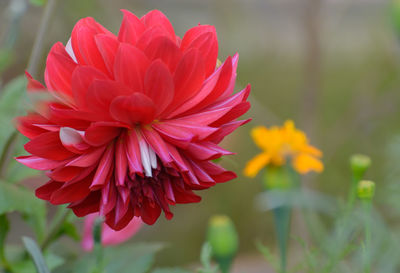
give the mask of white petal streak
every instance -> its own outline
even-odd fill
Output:
[[[158,168],[157,167],[157,159],[156,155],[154,151],[143,137],[140,131],[136,130],[136,132],[138,139],[140,151],[142,165],[144,169],[145,173],[145,176],[150,177],[152,177],[152,169]]]
[[[71,37],[68,41],[66,47],[65,45],[65,49],[69,56],[73,59],[75,63],[77,63],[77,59],[74,53],[71,43]]]

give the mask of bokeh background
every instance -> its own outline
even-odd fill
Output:
[[[158,265],[176,265],[189,264],[198,260],[199,251],[204,240],[207,221],[211,215],[221,213],[229,215],[236,224],[240,237],[240,257],[258,257],[254,242],[260,240],[270,245],[274,244],[272,218],[270,214],[258,211],[254,204],[254,198],[260,190],[259,177],[253,180],[245,178],[241,173],[245,164],[258,150],[249,138],[249,130],[256,125],[270,126],[280,124],[287,119],[293,119],[299,128],[306,131],[312,143],[324,152],[325,171],[320,175],[310,175],[305,178],[304,185],[339,198],[346,196],[349,182],[348,157],[354,153],[365,153],[373,158],[373,167],[368,176],[379,184],[383,183],[388,158],[385,155],[388,146],[400,131],[400,44],[393,25],[389,1],[378,0],[156,0],[58,0],[49,29],[45,36],[45,45],[38,79],[43,80],[42,74],[45,63],[45,57],[52,44],[58,41],[66,42],[76,21],[83,17],[91,16],[108,28],[116,32],[122,19],[121,9],[127,9],[140,16],[152,9],[160,9],[169,17],[179,35],[198,23],[215,25],[218,33],[220,50],[219,59],[223,60],[238,51],[240,55],[238,71],[237,91],[250,82],[253,89],[250,98],[253,107],[246,116],[254,118],[252,122],[239,129],[225,141],[224,146],[238,154],[222,161],[222,164],[238,173],[237,179],[200,193],[204,200],[200,204],[181,205],[174,208],[175,217],[170,222],[162,218],[155,225],[144,227],[132,241],[166,241],[170,246],[158,256]],[[43,9],[29,4],[20,24],[18,37],[13,50],[14,54],[13,63],[2,75],[1,82],[6,83],[25,70],[42,14]],[[0,0],[0,39],[4,36],[10,21],[10,2],[16,0]],[[12,231],[12,240],[19,240],[19,236],[26,231],[21,223],[21,228]],[[378,204],[383,211],[392,209],[389,203],[384,200]],[[302,233],[302,222],[294,220],[295,232]],[[78,247],[76,243],[69,243],[71,247]],[[17,216],[13,221],[19,221]]]

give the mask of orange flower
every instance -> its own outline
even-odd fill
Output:
[[[268,165],[279,166],[285,165],[288,159],[296,171],[301,174],[304,174],[310,171],[314,171],[319,172],[323,171],[323,163],[319,160],[322,156],[322,152],[318,149],[308,144],[308,140],[305,134],[301,131],[295,128],[293,121],[289,120],[285,122],[283,127],[274,126],[268,129],[268,128],[261,126],[253,128],[251,132],[252,137],[257,146],[263,150],[263,152],[259,154],[247,163],[244,174],[249,177],[255,177],[261,169]]]

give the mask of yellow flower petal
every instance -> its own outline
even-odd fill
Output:
[[[245,175],[252,178],[256,176],[260,170],[266,166],[269,163],[270,157],[269,155],[265,153],[261,153],[249,161],[246,166],[244,170],[244,175]]]
[[[324,168],[323,164],[321,161],[310,155],[305,153],[301,153],[294,158],[293,162],[293,166],[295,170],[302,174],[304,174],[310,171],[322,172]]]
[[[251,131],[251,135],[256,145],[260,147],[261,149],[266,150],[268,149],[268,143],[270,140],[270,132],[267,128],[262,126],[260,126],[253,128]]]
[[[302,152],[307,153],[314,156],[319,157],[320,157],[322,156],[322,152],[318,149],[310,145],[306,145],[302,148]]]

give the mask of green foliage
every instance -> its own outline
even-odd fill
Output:
[[[191,272],[183,269],[177,268],[158,268],[160,269],[156,269],[151,272],[154,273],[189,273]]]
[[[50,272],[39,247],[36,243],[35,241],[28,237],[23,237],[23,242],[27,250],[31,256],[34,262],[36,269],[38,273],[50,273]]]
[[[30,3],[33,5],[38,6],[42,6],[46,4],[47,2],[47,0],[30,0]]]
[[[16,211],[21,213],[28,222],[32,225],[39,240],[43,238],[45,230],[46,210],[45,203],[37,198],[35,196],[32,192],[18,185],[14,185],[1,180],[0,181],[0,214],[2,214]]]
[[[197,272],[200,273],[215,273],[219,272],[219,271],[218,267],[212,265],[212,261],[211,263],[212,257],[212,249],[211,245],[207,242],[203,244],[200,256],[200,260],[202,265],[202,268],[199,268]]]

